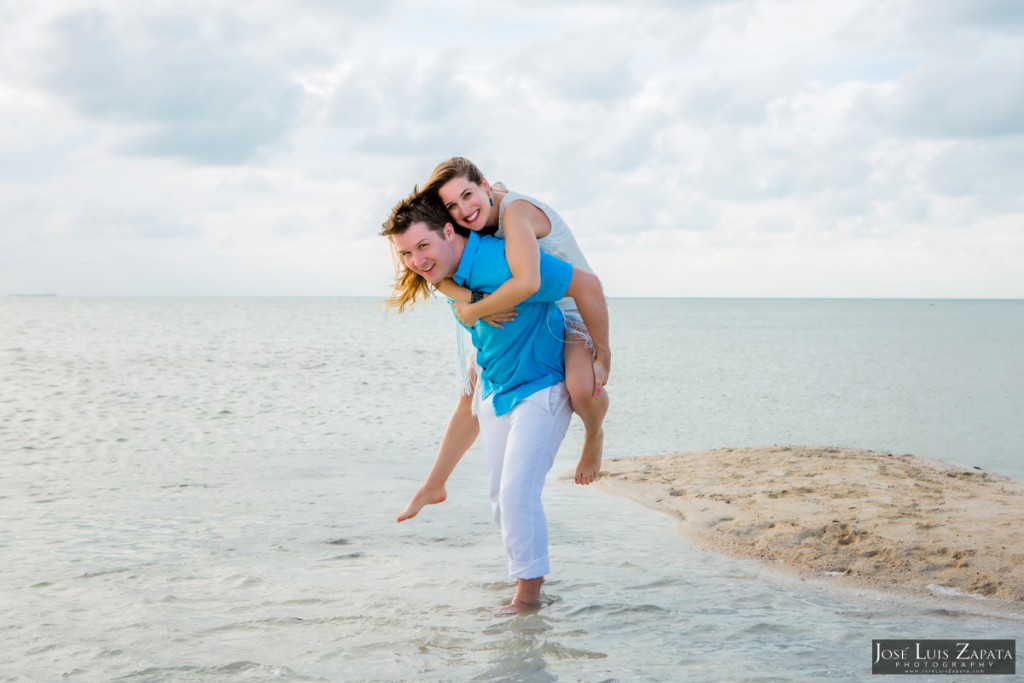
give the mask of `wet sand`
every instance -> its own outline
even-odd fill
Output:
[[[850,586],[951,600],[964,610],[1024,614],[1024,483],[978,468],[915,457],[851,449],[773,446],[761,448],[726,449],[606,460],[596,487],[609,493],[626,497],[679,519],[678,529],[700,547],[738,557],[760,560],[767,566],[804,579],[815,578]]]

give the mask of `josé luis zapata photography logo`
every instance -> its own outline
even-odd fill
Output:
[[[923,674],[930,675],[957,674],[1015,674],[1015,640],[872,640],[872,674]]]

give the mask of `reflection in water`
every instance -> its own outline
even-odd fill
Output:
[[[537,613],[512,618],[500,625],[486,630],[486,634],[499,637],[493,643],[494,662],[485,671],[472,679],[478,681],[512,680],[535,681],[539,683],[554,681],[558,678],[548,671],[544,653],[544,633],[550,631],[551,627]]]
[[[525,681],[541,683],[555,681],[559,678],[548,669],[550,660],[592,659],[605,658],[605,654],[565,646],[556,640],[555,628],[543,615],[543,608],[537,612],[517,616],[485,629],[484,634],[495,637],[492,647],[496,657],[493,664],[471,680],[480,681]]]

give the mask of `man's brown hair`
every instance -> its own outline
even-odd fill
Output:
[[[449,214],[435,197],[414,187],[413,192],[394,206],[389,217],[382,225],[381,235],[387,237],[404,233],[414,223],[423,222],[432,230],[441,233],[447,223],[452,222]]]

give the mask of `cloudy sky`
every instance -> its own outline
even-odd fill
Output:
[[[391,205],[447,156],[467,155],[489,176],[550,203],[566,217],[611,296],[944,297],[1024,297],[1024,3],[1016,0],[505,0],[497,3],[429,0],[269,1],[0,0],[0,294],[129,295],[386,295],[394,271],[385,241],[376,235]]]

